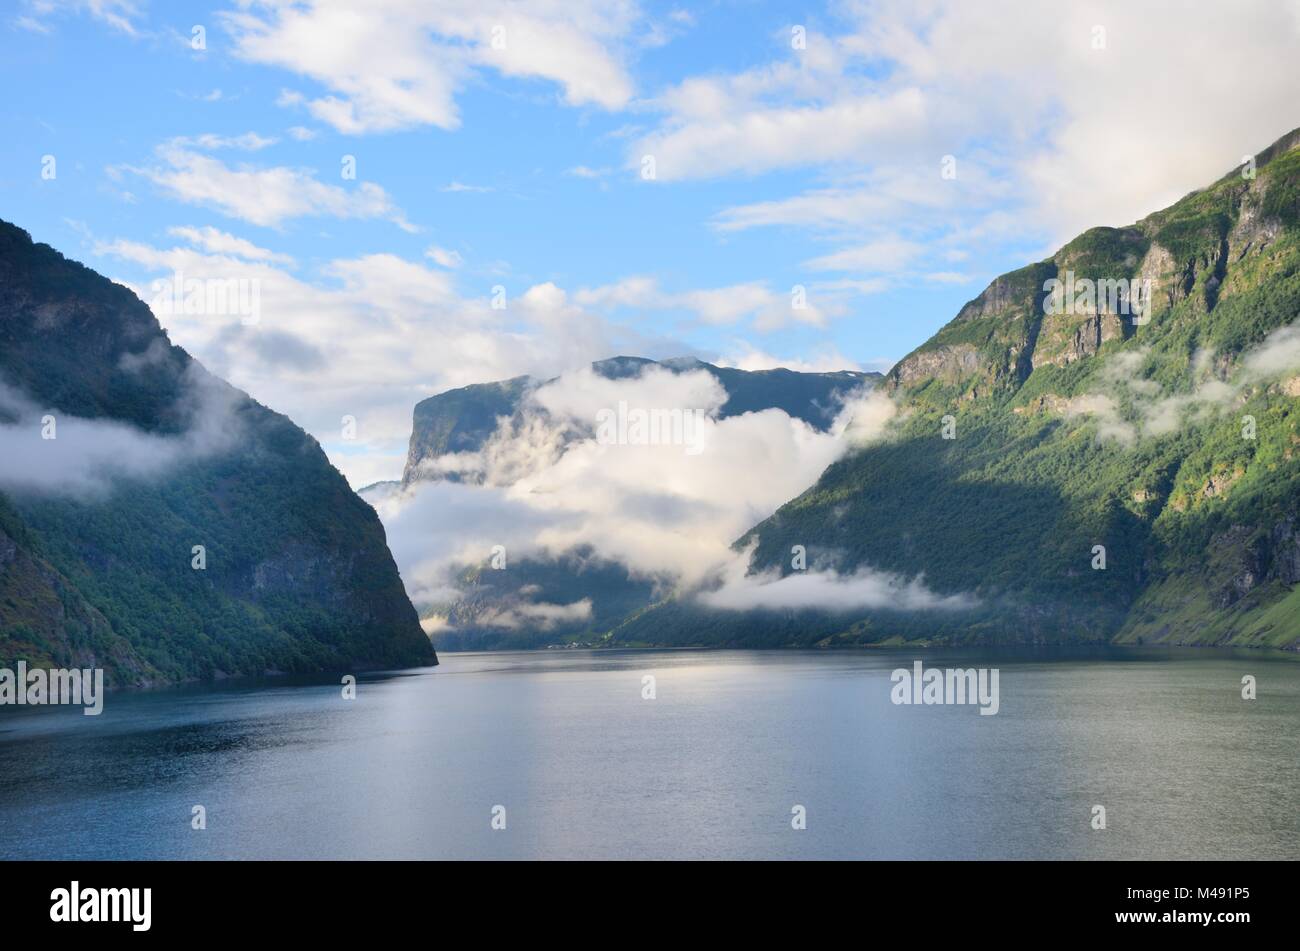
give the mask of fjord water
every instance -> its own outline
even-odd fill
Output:
[[[444,655],[440,668],[360,677],[355,700],[343,700],[339,683],[278,682],[110,694],[99,718],[74,709],[0,709],[0,855],[13,858],[1300,858],[1300,657],[1266,653],[1103,649],[1071,652],[924,652],[574,651]],[[976,706],[901,706],[890,702],[890,672],[920,659],[929,667],[998,667],[1001,709],[983,717]],[[1258,700],[1242,700],[1240,679],[1249,673],[1258,681]],[[1093,805],[1105,805],[1107,829],[1090,828]],[[191,829],[193,806],[205,807],[207,829]],[[792,829],[793,806],[806,807],[807,829]],[[505,806],[505,830],[490,827],[494,806]],[[645,674],[654,674],[656,699],[642,699]]]

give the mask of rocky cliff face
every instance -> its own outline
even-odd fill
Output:
[[[437,662],[403,589],[375,512],[352,492],[313,439],[282,417],[207,373],[182,349],[172,346],[148,308],[129,292],[0,221],[0,438],[13,456],[0,477],[0,666],[20,660],[105,666],[118,684],[158,682],[232,674],[399,666]],[[46,419],[54,422],[51,438],[41,438]]]
[[[1224,294],[1253,290],[1257,283],[1242,265],[1250,258],[1265,255],[1284,233],[1295,211],[1289,169],[1298,140],[1294,131],[1257,156],[1257,175],[1251,179],[1233,171],[1217,184],[1127,228],[1095,227],[1065,246],[1051,258],[997,278],[977,297],[965,305],[949,325],[898,364],[888,375],[891,385],[905,389],[930,380],[981,392],[1019,387],[1036,366],[1062,366],[1096,354],[1108,343],[1130,339],[1135,333],[1133,301],[1125,301],[1123,287],[1137,285],[1151,305],[1141,317],[1151,321],[1191,300],[1191,310],[1212,311]],[[1045,282],[1068,279],[1078,288],[1082,281],[1120,286],[1119,296],[1096,287],[1095,299],[1079,298],[1067,313],[1053,313]],[[1287,160],[1266,172],[1276,158]]]
[[[524,376],[504,381],[472,385],[440,394],[420,402],[414,409],[412,431],[402,482],[403,486],[430,478],[434,474],[421,470],[421,463],[446,454],[479,451],[496,430],[500,418],[514,416],[528,391],[540,382]],[[460,473],[450,472],[437,476],[452,481],[460,479]]]

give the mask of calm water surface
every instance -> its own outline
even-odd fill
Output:
[[[356,701],[343,701],[338,683],[270,683],[111,694],[97,719],[71,709],[0,709],[0,856],[40,858],[1300,858],[1300,658],[1262,652],[1110,650],[1073,653],[584,651],[444,655],[439,668],[361,677]],[[981,717],[976,707],[894,706],[889,673],[917,659],[938,667],[980,666],[1000,668],[1000,713]],[[1240,681],[1246,673],[1258,678],[1258,700],[1242,701]],[[1094,832],[1088,824],[1094,804],[1105,805],[1108,829]],[[193,805],[206,806],[207,830],[191,830]],[[656,676],[657,699],[641,699],[644,674]],[[791,808],[806,807],[807,829],[791,829]],[[506,807],[506,830],[489,826],[496,805]]]

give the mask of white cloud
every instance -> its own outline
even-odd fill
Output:
[[[893,574],[862,568],[846,575],[831,570],[805,570],[782,576],[778,573],[746,574],[750,558],[747,553],[733,559],[725,569],[721,586],[698,593],[698,601],[709,607],[727,610],[782,610],[847,611],[882,608],[911,611],[918,610],[954,610],[971,608],[976,602],[968,595],[941,596],[929,590],[921,579],[906,579]]]
[[[834,348],[828,348],[810,357],[779,357],[760,350],[743,340],[735,341],[735,351],[716,361],[716,365],[736,368],[748,371],[756,371],[783,368],[799,372],[811,372],[860,371],[860,365]]]
[[[883,238],[852,247],[804,262],[809,269],[827,271],[851,271],[859,273],[873,273],[892,272],[902,269],[925,250],[923,245],[905,239],[895,238]]]
[[[52,32],[52,27],[47,23],[35,18],[24,15],[20,15],[13,21],[15,25],[22,29],[37,33],[48,34]]]
[[[171,144],[179,148],[193,147],[205,150],[216,150],[226,148],[248,151],[257,151],[275,144],[277,139],[261,136],[253,131],[236,136],[226,136],[210,133],[191,138],[185,137],[178,137],[172,140]]]
[[[901,139],[916,138],[926,129],[925,96],[916,88],[848,99],[825,106],[785,105],[746,108],[727,90],[703,80],[695,80],[681,90],[680,101],[692,101],[690,109],[680,111],[664,127],[637,142],[632,161],[639,167],[643,155],[655,158],[656,180],[667,181],[710,177],[733,173],[752,174],[813,164],[859,161],[864,150],[888,138],[898,146]]]
[[[259,247],[251,242],[210,226],[200,228],[189,226],[178,226],[168,229],[168,235],[181,238],[211,254],[229,256],[251,261],[266,261],[293,265],[293,258],[287,255],[275,252]]]
[[[815,294],[805,293],[797,306],[793,289],[783,292],[771,288],[766,282],[756,281],[715,288],[694,289],[677,292],[664,291],[655,279],[647,276],[634,276],[613,284],[581,289],[574,297],[583,306],[603,308],[682,310],[690,313],[703,324],[721,326],[750,321],[758,332],[767,332],[794,323],[823,327],[829,318],[844,313],[838,300],[818,300]]]
[[[388,544],[401,571],[407,593],[418,606],[454,599],[458,596],[450,584],[449,570],[456,564],[478,564],[488,559],[495,544],[504,546],[510,559],[518,560],[536,552],[535,535],[555,520],[551,515],[511,496],[505,489],[448,482],[420,483],[415,490],[378,500],[375,505],[386,530]]]
[[[588,597],[569,604],[555,604],[543,602],[518,602],[504,608],[486,611],[476,617],[476,623],[486,627],[501,627],[514,630],[524,626],[534,630],[550,631],[560,624],[569,624],[590,618],[592,611],[592,602]]]
[[[658,181],[756,174],[780,169],[811,168],[831,182],[792,195],[724,208],[712,221],[723,232],[776,224],[844,234],[863,244],[908,224],[908,238],[956,252],[959,231],[966,242],[1033,235],[1058,244],[1095,225],[1126,225],[1214,179],[1295,126],[1295,63],[1300,60],[1300,5],[1251,0],[1235,4],[1098,0],[1063,11],[1035,0],[994,0],[976,5],[959,0],[856,0],[842,7],[847,28],[834,34],[809,34],[806,51],[791,50],[788,35],[776,37],[782,51],[768,63],[738,72],[689,77],[649,103],[661,112],[659,126],[629,146],[628,166],[653,153]],[[955,157],[956,179],[940,178],[940,160]],[[1215,121],[1187,122],[1187,103]],[[824,260],[853,263],[851,245]],[[1093,49],[1096,26],[1105,28],[1104,49]]]
[[[921,16],[904,3],[886,2],[860,8],[862,28],[854,40],[855,52],[895,63],[900,81],[917,83],[1025,144],[1007,155],[1007,162],[1025,177],[1026,201],[1060,241],[1092,226],[1126,224],[1221,175],[1241,160],[1241,150],[1265,146],[1294,125],[1294,63],[1300,54],[1300,10],[1294,5],[1251,0],[1229,6],[1212,3],[1189,5],[1171,0],[1144,3],[1096,2],[1063,12],[1041,4],[1004,0],[990,4],[940,3]],[[1188,123],[1178,114],[1190,101],[1217,119],[1212,123]],[[1096,150],[1088,144],[1114,137],[1119,131],[1134,147]],[[1104,49],[1094,49],[1094,26],[1104,28]],[[1249,94],[1224,77],[1249,77]],[[990,22],[1015,23],[1015,30],[989,30]]]
[[[311,170],[286,167],[231,166],[194,148],[231,144],[232,140],[214,141],[203,147],[203,140],[176,139],[163,144],[155,152],[161,164],[134,169],[178,201],[215,208],[230,217],[272,228],[294,218],[324,216],[346,219],[379,218],[390,220],[406,231],[415,231],[382,187],[370,182],[358,182],[350,188],[322,183]]]
[[[432,246],[425,251],[426,256],[442,267],[452,269],[460,267],[463,263],[463,259],[459,252],[442,248],[437,246]]]
[[[264,0],[246,0],[221,16],[234,41],[236,55],[248,61],[281,67],[320,83],[326,93],[310,99],[297,95],[315,118],[344,133],[355,134],[430,125],[452,130],[461,124],[455,98],[461,88],[484,69],[514,78],[543,80],[560,86],[565,103],[615,109],[626,106],[634,90],[623,61],[623,51],[641,17],[636,5],[626,0],[539,0],[526,5],[497,0],[443,0],[437,4],[389,0],[374,0],[362,5],[315,0],[290,5]]]
[[[44,33],[50,32],[50,20],[54,15],[84,12],[125,34],[132,36],[138,35],[137,20],[141,17],[139,5],[131,0],[24,0],[24,6],[28,14],[19,17],[17,22],[24,28]]]
[[[817,231],[846,231],[923,215],[928,219],[951,216],[960,208],[961,200],[969,200],[971,186],[978,182],[982,194],[996,189],[984,171],[963,164],[963,190],[936,185],[936,173],[940,166],[937,160],[930,167],[888,166],[870,169],[843,176],[835,185],[810,189],[789,198],[762,201],[726,208],[714,217],[712,224],[718,231],[728,232],[766,226],[795,226]]]
[[[1253,348],[1243,355],[1242,362],[1243,369],[1248,380],[1259,381],[1300,369],[1300,323],[1296,323],[1274,330],[1259,347]]]
[[[169,248],[125,240],[98,242],[94,252],[142,271],[149,276],[133,289],[145,302],[154,302],[153,279],[224,282],[257,282],[260,319],[256,326],[245,325],[242,315],[154,311],[174,341],[198,357],[208,368],[278,411],[284,412],[318,438],[335,463],[356,486],[399,475],[414,404],[427,396],[457,386],[527,374],[543,377],[620,352],[661,353],[670,345],[617,326],[573,303],[555,284],[536,285],[510,297],[507,310],[492,309],[487,287],[458,288],[457,273],[385,253],[333,260],[314,275],[300,275],[276,253],[216,228],[182,227],[172,231],[177,243]],[[357,440],[342,440],[342,416],[357,418]]]
[[[241,422],[234,409],[239,398],[233,389],[192,363],[185,372],[180,408],[189,424],[183,435],[163,437],[114,420],[80,418],[53,407],[37,405],[30,397],[0,381],[0,487],[11,492],[98,497],[111,492],[119,481],[154,478],[183,463],[236,446],[244,436]],[[138,357],[136,364],[165,356],[156,350]],[[53,438],[43,438],[50,416]]]

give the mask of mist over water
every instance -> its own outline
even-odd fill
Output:
[[[339,683],[281,681],[108,695],[102,716],[87,719],[78,709],[0,709],[0,856],[40,858],[965,858],[1215,859],[1300,858],[1300,657],[1274,653],[1105,648],[1067,651],[862,651],[856,652],[630,651],[443,654],[440,668],[360,677],[355,701],[343,701]],[[890,702],[890,672],[918,660],[928,667],[996,667],[1001,671],[999,713],[982,717],[977,706],[899,706]],[[1258,700],[1240,699],[1244,674],[1258,678]],[[1106,806],[1107,829],[1089,826],[1094,804]],[[194,805],[206,807],[207,829],[190,829]],[[807,829],[791,828],[793,806],[806,807]],[[654,674],[656,699],[642,699],[645,674]],[[490,828],[496,805],[506,809],[506,829]]]

